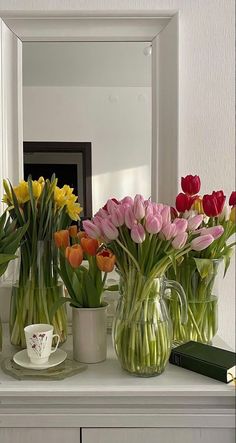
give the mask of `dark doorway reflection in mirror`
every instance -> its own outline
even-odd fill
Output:
[[[83,209],[81,216],[83,218],[90,218],[92,214],[92,199],[91,168],[91,143],[87,142],[30,142],[28,141],[24,143],[24,178],[27,179],[28,175],[32,175],[32,178],[37,180],[41,175],[45,178],[50,178],[54,172],[58,178],[58,185],[61,186],[67,184],[74,189],[74,193],[78,195],[79,201]]]

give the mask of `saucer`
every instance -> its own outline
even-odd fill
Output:
[[[17,352],[13,357],[14,362],[20,366],[26,368],[30,369],[41,370],[53,367],[60,364],[61,363],[66,359],[67,355],[65,351],[61,349],[57,349],[55,353],[52,353],[49,357],[49,358],[48,362],[39,365],[31,363],[27,353],[27,349],[24,349],[24,350]]]

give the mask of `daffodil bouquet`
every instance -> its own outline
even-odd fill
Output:
[[[25,346],[24,327],[29,324],[38,323],[49,323],[49,313],[52,306],[58,298],[63,295],[62,285],[58,283],[57,262],[57,251],[52,242],[53,233],[68,226],[72,220],[78,220],[82,209],[77,201],[77,197],[73,193],[73,189],[66,185],[61,188],[57,187],[57,179],[54,174],[50,180],[42,177],[34,181],[30,175],[27,181],[22,181],[14,187],[4,179],[4,186],[5,192],[3,200],[7,205],[11,217],[18,228],[27,225],[27,229],[21,243],[19,270],[17,279],[13,286],[10,317],[10,324],[11,342],[15,345]],[[62,342],[66,339],[66,312],[62,306],[56,313],[52,321],[55,333],[59,334]]]

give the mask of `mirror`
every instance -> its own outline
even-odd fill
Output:
[[[147,199],[151,194],[151,62],[149,42],[23,42],[23,125],[25,176],[31,171],[37,179],[40,171],[40,175],[63,171],[63,180],[68,178],[68,183],[78,190],[79,199],[85,210],[83,216],[89,216],[100,208],[109,197],[123,198],[126,194],[133,196],[137,193],[142,193]],[[81,154],[82,150],[87,156],[87,163]],[[91,155],[89,168],[89,149]],[[39,149],[43,144],[45,149]],[[31,149],[34,144],[35,151]]]

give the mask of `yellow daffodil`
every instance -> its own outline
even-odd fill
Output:
[[[32,181],[33,196],[37,199],[40,197],[42,190],[42,184],[38,181],[34,180],[36,181]]]
[[[66,202],[66,195],[64,190],[62,189],[64,188],[58,188],[60,187],[56,186],[54,192],[54,198],[56,205],[57,208],[61,208],[65,206]]]
[[[15,194],[18,201],[19,205],[21,205],[25,203],[30,199],[29,195],[28,184],[26,181],[22,180],[23,181],[20,181],[19,185],[13,188]]]
[[[79,218],[81,212],[83,208],[82,209],[79,203],[74,203],[70,201],[68,201],[66,205],[67,208],[67,212],[70,218],[75,221],[79,220],[80,216]]]

